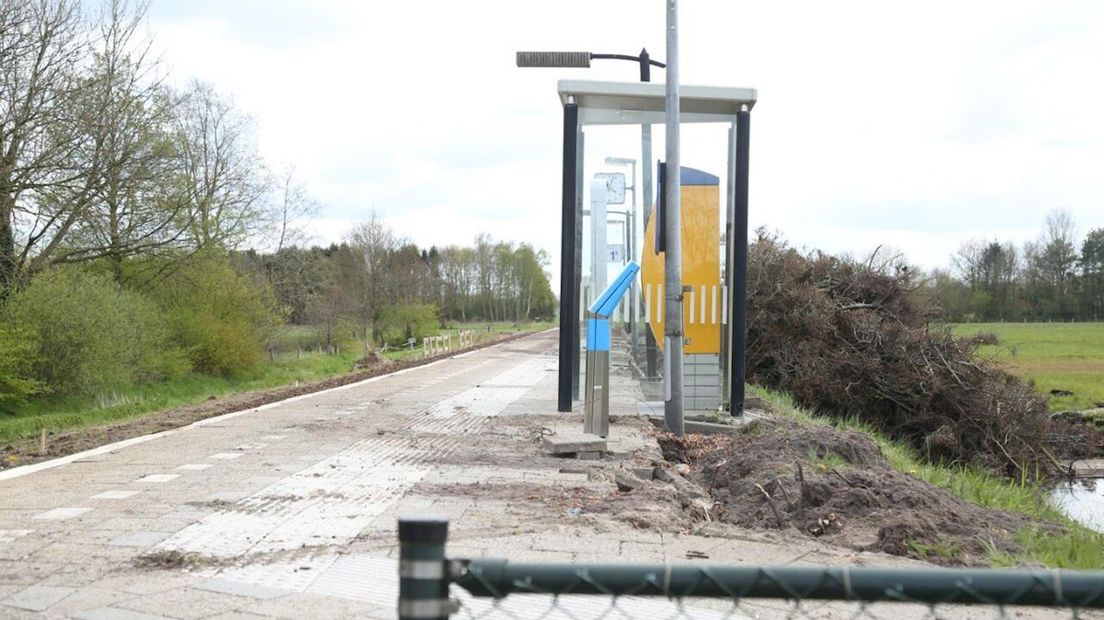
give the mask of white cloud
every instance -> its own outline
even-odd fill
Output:
[[[1104,82],[1096,78],[1104,51],[1104,6],[1091,0],[1050,3],[1011,1],[902,3],[878,1],[752,3],[702,0],[681,3],[681,66],[683,82],[757,87],[761,98],[752,116],[751,224],[780,230],[799,245],[859,253],[882,243],[901,248],[922,266],[942,265],[962,241],[975,236],[1021,241],[1034,235],[1048,209],[1067,207],[1085,230],[1102,225],[1104,138]],[[637,70],[629,63],[595,61],[591,70],[532,70],[513,67],[513,52],[524,49],[566,49],[634,53],[645,45],[660,60],[664,55],[664,3],[653,0],[518,2],[240,0],[235,2],[155,0],[152,24],[173,82],[201,78],[215,83],[258,120],[260,144],[269,161],[293,164],[326,206],[316,230],[319,242],[339,239],[345,227],[376,209],[400,232],[421,245],[467,243],[477,232],[537,244],[559,261],[560,114],[554,80],[565,77],[634,80]],[[606,155],[636,157],[637,137],[632,131],[606,130],[587,134],[588,177]],[[709,135],[684,129],[684,163],[716,172],[723,167],[724,133]],[[654,157],[663,157],[662,132],[657,127]]]

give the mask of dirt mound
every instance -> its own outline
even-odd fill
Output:
[[[358,370],[382,368],[388,368],[394,366],[395,362],[378,351],[371,351],[353,364],[353,369]]]
[[[721,521],[748,528],[792,530],[842,546],[862,550],[875,550],[951,564],[984,564],[986,553],[993,547],[1010,553],[1019,550],[1013,534],[1028,524],[1048,528],[1021,515],[985,508],[963,501],[947,491],[890,468],[878,446],[867,435],[825,427],[801,427],[784,423],[757,436],[741,435],[712,441],[712,449],[702,450],[700,438],[664,435],[659,438],[666,458],[692,464],[691,480],[709,491],[717,506],[715,513]]]

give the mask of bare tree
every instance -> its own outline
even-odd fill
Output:
[[[43,243],[62,238],[77,221],[76,209],[50,202],[49,194],[56,186],[80,179],[84,170],[73,170],[75,150],[80,145],[73,130],[70,102],[77,78],[78,63],[85,50],[85,28],[77,0],[0,0],[0,294],[14,284],[21,268]]]
[[[393,258],[404,242],[392,232],[378,216],[373,212],[368,220],[356,226],[348,237],[347,242],[353,251],[355,261],[348,269],[353,272],[346,275],[346,280],[355,288],[357,313],[362,327],[366,330],[371,326],[375,341],[382,342],[382,320],[387,309],[392,306],[400,291],[402,284],[393,266]]]
[[[278,252],[286,246],[299,244],[305,241],[306,235],[302,227],[308,220],[316,215],[320,208],[319,203],[310,196],[304,184],[296,179],[294,166],[287,166],[279,177],[277,188],[278,194],[271,213],[271,232],[274,243],[274,252]]]
[[[1071,214],[1063,209],[1056,209],[1048,213],[1044,221],[1044,231],[1040,240],[1042,269],[1045,276],[1064,293],[1078,260],[1076,245],[1076,225]]]
[[[186,202],[174,182],[171,136],[172,110],[170,97],[156,76],[156,62],[150,59],[150,42],[137,32],[144,22],[146,5],[122,0],[109,0],[99,20],[91,72],[82,82],[76,100],[82,107],[80,130],[84,143],[95,145],[95,168],[89,171],[91,191],[73,229],[73,240],[61,246],[57,237],[38,257],[56,262],[72,262],[107,258],[118,281],[122,279],[122,263],[126,257],[175,246],[182,235],[187,221]],[[73,206],[81,196],[79,187],[76,192],[61,193],[60,198]]]
[[[177,101],[174,128],[178,170],[188,212],[187,239],[195,249],[214,245],[234,249],[244,243],[263,222],[265,215],[264,199],[268,190],[266,175],[254,142],[252,120],[233,106],[231,102],[217,93],[209,84],[195,81]]]

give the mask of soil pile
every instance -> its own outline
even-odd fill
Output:
[[[355,362],[353,366],[353,370],[361,370],[381,368],[389,368],[395,365],[395,362],[378,351],[371,351],[363,357]]]
[[[1013,553],[1020,549],[1014,538],[1016,531],[1026,526],[1050,527],[1020,515],[969,504],[940,488],[890,468],[876,443],[864,434],[827,427],[800,427],[786,422],[757,434],[744,434],[711,442],[711,448],[703,450],[701,441],[691,436],[680,438],[665,434],[659,438],[666,459],[692,463],[691,480],[709,491],[714,501],[714,516],[724,522],[749,528],[796,530],[807,536],[823,538],[830,543],[860,550],[875,550],[951,564],[984,564],[987,551],[992,547]]]

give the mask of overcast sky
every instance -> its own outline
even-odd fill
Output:
[[[888,243],[925,268],[945,264],[962,241],[975,237],[1023,241],[1036,236],[1047,211],[1063,207],[1073,213],[1082,233],[1104,223],[1104,1],[811,1],[770,2],[684,0],[680,3],[681,71],[683,84],[756,87],[760,99],[752,115],[750,223],[779,231],[796,245],[857,254]],[[273,165],[294,165],[324,209],[312,229],[317,242],[334,241],[374,208],[397,231],[423,246],[468,243],[480,232],[545,248],[558,265],[561,133],[557,78],[636,80],[635,65],[597,60],[591,69],[521,69],[514,67],[515,50],[557,49],[636,54],[645,45],[657,60],[665,57],[664,3],[659,0],[458,1],[302,0],[152,0],[151,24],[170,82],[181,84],[194,77],[211,82],[257,120],[262,155]],[[684,134],[683,164],[718,172],[723,163],[724,133],[697,128]],[[639,157],[634,134],[598,129],[587,141],[588,178],[607,156]],[[662,131],[653,154],[662,157]]]

